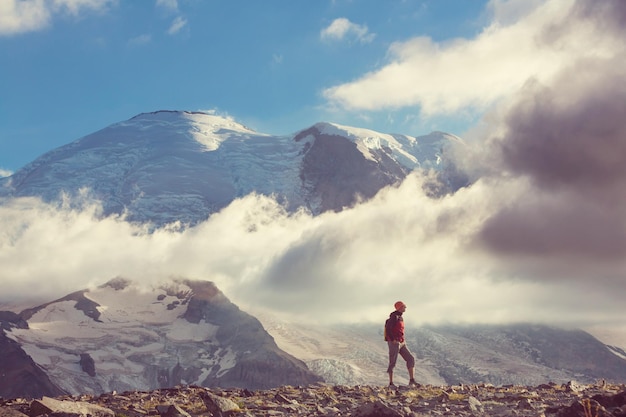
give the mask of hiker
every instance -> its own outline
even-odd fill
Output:
[[[389,386],[394,388],[393,377],[393,370],[396,364],[397,359],[399,354],[405,360],[410,379],[409,386],[416,386],[418,385],[414,379],[414,372],[415,358],[409,350],[404,337],[404,323],[402,315],[406,310],[406,305],[401,300],[394,304],[395,310],[390,315],[389,319],[385,322],[385,339],[388,343],[389,351],[389,365],[387,371],[389,375]]]

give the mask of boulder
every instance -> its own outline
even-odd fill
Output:
[[[239,406],[230,399],[218,396],[207,391],[201,391],[199,394],[208,410],[213,416],[218,417],[225,417],[230,416],[241,411]]]
[[[0,407],[0,417],[28,417],[27,415],[17,410],[7,407]]]
[[[66,417],[115,417],[115,413],[110,409],[98,405],[77,401],[64,401],[44,396],[42,399],[35,400],[31,402],[29,416],[34,417],[42,415],[54,415]]]
[[[367,403],[360,406],[356,409],[353,415],[356,417],[401,417],[404,415],[396,410],[390,407],[383,402],[379,400],[378,401],[372,402]]]
[[[157,410],[161,417],[191,417],[189,413],[188,413],[177,405],[171,405],[167,406],[157,406]]]

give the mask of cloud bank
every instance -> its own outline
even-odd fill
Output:
[[[506,1],[493,0],[489,5],[492,22],[472,39],[457,39],[438,43],[427,37],[417,37],[392,44],[388,49],[388,62],[377,70],[366,74],[355,80],[326,89],[322,92],[330,106],[353,111],[374,111],[396,109],[410,106],[418,107],[424,117],[468,111],[481,113],[503,98],[512,94],[532,78],[547,83],[561,70],[574,60],[584,57],[598,59],[609,57],[622,42],[617,38],[606,35],[603,30],[604,19],[610,17],[614,22],[618,17],[609,15],[605,10],[623,7],[618,0],[612,0],[600,6],[590,1],[561,0],[537,1],[512,0]]]
[[[505,253],[489,244],[488,231],[495,219],[533,190],[528,180],[479,180],[473,186],[441,199],[428,198],[422,191],[424,178],[413,174],[400,187],[385,189],[375,199],[342,212],[312,217],[304,213],[288,214],[269,197],[251,195],[237,201],[202,224],[188,230],[162,229],[153,233],[115,217],[100,219],[98,205],[87,205],[81,210],[51,206],[32,199],[15,199],[0,206],[0,276],[4,299],[53,298],[121,276],[151,284],[174,276],[212,280],[239,306],[247,311],[264,310],[293,320],[319,322],[379,322],[398,298],[407,302],[413,323],[500,323],[526,321],[584,325],[613,323],[626,313],[621,295],[626,284],[619,274],[624,271],[624,261],[614,258],[592,264],[568,251],[562,254],[511,252]]]

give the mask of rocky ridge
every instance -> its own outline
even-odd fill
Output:
[[[322,384],[314,384],[307,386],[283,386],[268,390],[254,391],[238,388],[225,389],[184,386],[150,391],[114,392],[94,396],[88,395],[49,397],[32,400],[21,398],[6,400],[0,399],[0,416],[22,417],[53,416],[135,417],[146,416],[182,417],[197,416],[301,416],[412,417],[429,415],[438,416],[535,416],[575,417],[626,416],[626,385],[602,382],[586,385],[571,381],[566,384],[549,383],[536,386],[494,386],[489,384],[446,386],[423,385],[415,388],[399,387],[392,389],[380,386],[345,386]]]
[[[151,288],[123,278],[116,278],[99,287],[75,292],[57,300],[17,313],[0,312],[0,396],[9,397],[29,396],[34,397],[86,393],[99,394],[104,392],[151,389],[181,385],[229,386],[264,389],[285,385],[310,384],[323,380],[311,372],[304,363],[280,349],[258,320],[237,308],[211,281],[175,280]]]

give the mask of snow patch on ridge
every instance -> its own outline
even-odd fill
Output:
[[[169,128],[168,130],[185,134],[202,146],[205,152],[209,152],[217,150],[220,146],[222,142],[228,139],[234,134],[245,137],[256,136],[268,136],[254,131],[230,118],[202,112],[174,111],[167,111],[164,110],[150,113],[143,113],[136,116],[127,121],[118,123],[114,126],[124,127],[132,125],[141,129],[149,129],[156,125]]]
[[[205,151],[213,151],[219,148],[220,144],[234,133],[249,137],[250,135],[259,136],[266,136],[253,131],[231,119],[204,113],[185,113],[183,117],[191,122],[192,127],[188,132],[194,140],[204,146]]]
[[[101,305],[97,308],[101,314],[99,320],[105,323],[129,323],[162,325],[173,321],[181,315],[182,305],[177,297],[165,294],[165,290],[150,291],[142,290],[137,287],[131,286],[116,291],[110,287],[102,287],[86,292],[85,297]]]
[[[376,162],[377,160],[370,150],[376,150],[384,148],[389,148],[399,160],[402,160],[402,164],[413,169],[418,163],[417,158],[404,150],[402,145],[396,138],[401,138],[407,145],[411,146],[417,141],[414,137],[403,135],[396,135],[386,134],[363,128],[350,127],[332,123],[320,123],[315,125],[322,134],[344,136],[350,139],[357,145],[357,149],[368,159]]]

